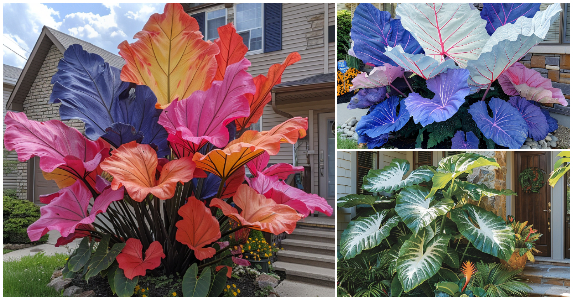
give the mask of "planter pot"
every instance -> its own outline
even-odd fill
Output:
[[[508,268],[512,270],[520,270],[524,268],[527,261],[527,255],[525,254],[521,256],[520,257],[519,252],[517,249],[512,255],[509,260],[510,261],[501,260],[502,264]]]
[[[255,260],[247,257],[244,258],[251,263],[251,267],[255,268],[256,269],[261,272],[268,273],[270,272],[269,265],[270,259],[268,258],[263,259],[259,260]],[[259,265],[260,267],[260,268],[258,267]]]

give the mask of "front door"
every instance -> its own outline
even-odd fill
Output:
[[[28,171],[30,175],[27,177],[29,178],[28,185],[28,200],[32,201],[36,204],[42,204],[39,200],[39,196],[57,192],[59,189],[57,185],[54,181],[50,180],[46,180],[43,175],[42,171],[39,166],[40,159],[38,157],[34,157],[29,160],[29,164]]]
[[[528,192],[523,191],[522,186],[519,181],[519,174],[523,171],[529,168],[538,168],[546,172],[543,181],[547,182],[548,176],[551,171],[550,165],[550,152],[515,152],[515,177],[517,197],[516,196],[515,215],[516,220],[521,222],[528,221],[528,225],[533,225],[533,228],[538,230],[542,235],[536,244],[536,248],[542,252],[534,255],[551,257],[551,206],[550,187],[547,183],[542,187],[538,193]]]
[[[335,132],[336,128],[335,123],[335,113],[322,113],[318,114],[319,144],[319,195],[327,200],[328,204],[334,208],[335,204],[335,180],[336,142]]]

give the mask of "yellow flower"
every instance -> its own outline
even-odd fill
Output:
[[[227,289],[224,289],[224,292],[227,292]]]
[[[66,262],[69,258],[65,258]]]
[[[235,284],[231,285],[235,288],[236,288],[236,285]]]
[[[234,294],[232,295],[237,296],[237,293],[235,292],[232,293]]]
[[[227,289],[230,289],[230,285],[227,285]]]
[[[237,289],[237,293],[240,293],[240,289]]]
[[[177,295],[176,292],[173,292],[172,295],[175,296]]]

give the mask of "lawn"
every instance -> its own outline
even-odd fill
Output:
[[[6,254],[11,252],[15,250],[3,249],[3,254]]]
[[[341,137],[341,133],[337,133],[337,148],[340,149],[360,149],[357,142],[356,141],[352,139],[348,139]]]
[[[3,263],[3,281],[4,297],[55,297],[62,296],[53,289],[46,286],[50,281],[52,273],[55,269],[64,268],[65,260],[69,255],[57,254],[53,256],[45,256],[42,252],[32,256],[26,256],[18,261],[8,261]]]

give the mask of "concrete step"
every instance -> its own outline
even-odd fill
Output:
[[[520,276],[522,278],[529,284],[541,284],[551,286],[563,286],[570,287],[570,268],[565,266],[561,266],[550,264],[543,264],[539,263],[537,264],[527,264]]]
[[[556,286],[544,284],[528,283],[528,285],[534,290],[529,293],[529,297],[570,297],[570,286]]]
[[[332,255],[324,255],[312,253],[308,253],[297,251],[288,250],[284,250],[277,253],[278,261],[285,262],[302,264],[304,265],[320,267],[324,268],[335,269],[335,257]]]
[[[335,238],[336,234],[334,230],[328,229],[310,228],[306,228],[302,227],[300,228],[296,228],[293,233],[288,236],[288,238],[294,238],[300,240],[329,243],[335,244]]]
[[[302,240],[295,238],[289,237],[281,242],[281,246],[286,250],[298,251],[299,252],[320,254],[334,257],[336,249],[335,243],[332,242],[328,243],[309,241]]]
[[[336,296],[336,291],[334,286],[328,287],[311,284],[306,283],[297,281],[293,281],[285,279],[274,289],[280,297],[303,297],[307,298],[316,297],[331,297],[331,298]]]
[[[315,266],[310,266],[302,264],[278,261],[273,263],[273,267],[277,270],[286,272],[286,278],[289,280],[301,282],[335,288],[335,276],[336,272],[334,269],[317,267]]]
[[[559,266],[564,266],[569,267],[570,265],[570,260],[568,259],[556,259],[545,257],[536,256],[535,258],[535,262],[528,262],[528,264],[547,264]]]

